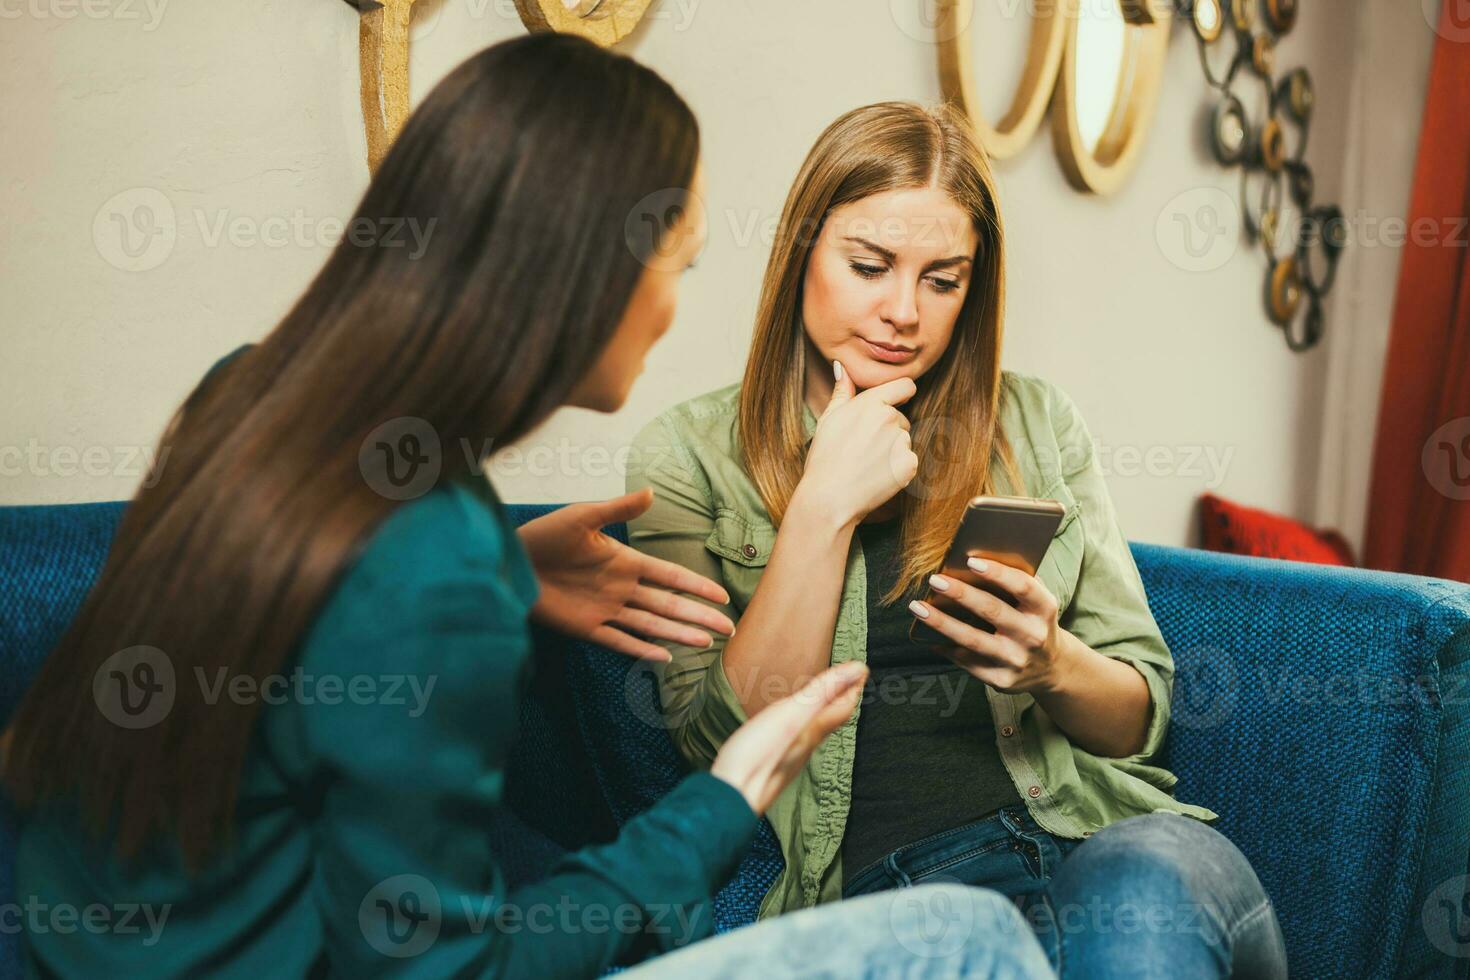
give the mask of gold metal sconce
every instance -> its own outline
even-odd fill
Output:
[[[631,33],[647,12],[651,0],[515,0],[521,19],[529,30],[536,31],[548,30],[564,33],[573,33],[587,38],[605,47],[613,45]]]
[[[364,122],[369,170],[375,172],[409,114],[409,31],[414,0],[346,0],[359,11],[360,98]],[[652,0],[515,0],[519,15],[528,30],[574,33],[608,47],[630,34],[644,16]]]

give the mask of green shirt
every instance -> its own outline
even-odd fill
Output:
[[[705,772],[691,777],[648,811],[628,822],[615,842],[565,856],[546,879],[508,893],[489,833],[503,806],[508,755],[519,726],[519,702],[535,663],[527,615],[539,588],[519,538],[486,480],[445,485],[398,508],[373,535],[323,607],[295,658],[282,672],[291,686],[270,689],[243,772],[232,845],[197,877],[186,876],[171,845],[160,844],[128,867],[80,830],[64,809],[33,815],[21,832],[16,869],[16,894],[39,907],[38,920],[22,914],[30,957],[62,976],[353,976],[595,976],[617,961],[711,935],[712,894],[733,870],[755,831],[756,817],[737,790]],[[107,911],[111,929],[82,928],[91,908]],[[70,928],[59,927],[49,911],[70,909]]]
[[[1147,604],[1144,588],[1109,497],[1090,435],[1075,405],[1059,388],[1032,376],[1004,371],[1001,421],[1026,485],[1014,489],[999,472],[1000,492],[1058,500],[1066,511],[1037,575],[1059,601],[1060,625],[1101,654],[1132,664],[1146,679],[1153,707],[1142,752],[1126,758],[1102,758],[1074,745],[1028,694],[1002,694],[986,686],[1002,760],[1028,810],[1043,828],[1060,837],[1080,839],[1122,818],[1158,811],[1181,813],[1207,822],[1218,818],[1213,811],[1172,798],[1176,777],[1155,763],[1168,729],[1173,660]],[[687,401],[660,415],[637,435],[629,462],[628,489],[655,487],[655,504],[629,526],[631,542],[647,553],[676,562],[723,583],[732,598],[726,612],[736,622],[755,592],[778,532],[739,459],[737,425],[738,384]],[[760,906],[762,917],[841,898],[840,848],[848,813],[859,711],[815,751],[805,771],[767,811],[787,864]],[[746,717],[721,663],[724,640],[717,636],[712,647],[700,650],[667,642],[674,659],[660,673],[662,699],[675,745],[693,764],[708,766],[722,743]],[[831,663],[866,659],[867,581],[860,537],[853,535],[831,648]],[[806,436],[815,432],[816,417],[804,407]]]

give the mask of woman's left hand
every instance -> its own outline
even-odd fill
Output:
[[[1042,692],[1056,688],[1067,658],[1064,640],[1070,635],[1058,625],[1059,612],[1057,600],[1039,579],[1021,570],[998,562],[970,559],[970,568],[982,581],[998,587],[1016,599],[1015,607],[983,589],[940,574],[931,577],[930,584],[939,592],[996,628],[992,634],[945,613],[931,604],[917,600],[910,604],[910,612],[957,644],[940,650],[978,679],[1003,693]]]
[[[730,598],[720,585],[681,566],[647,556],[601,532],[601,528],[611,523],[625,522],[645,512],[652,503],[653,491],[647,489],[608,501],[567,505],[520,526],[518,534],[530,557],[540,584],[540,596],[530,612],[532,620],[571,636],[641,659],[669,661],[668,651],[638,636],[670,640],[703,649],[713,641],[699,626],[729,636],[735,625],[722,613],[676,592],[688,593],[724,605]]]

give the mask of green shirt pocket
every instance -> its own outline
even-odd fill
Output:
[[[736,609],[743,611],[749,603],[774,547],[777,534],[776,528],[768,522],[753,520],[727,508],[716,508],[714,526],[705,542],[706,548],[720,558],[724,584]]]

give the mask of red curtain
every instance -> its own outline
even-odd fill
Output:
[[[1432,64],[1410,208],[1409,231],[1402,255],[1377,426],[1364,561],[1370,567],[1470,581],[1470,246],[1470,227],[1470,15],[1462,0],[1444,0]]]

